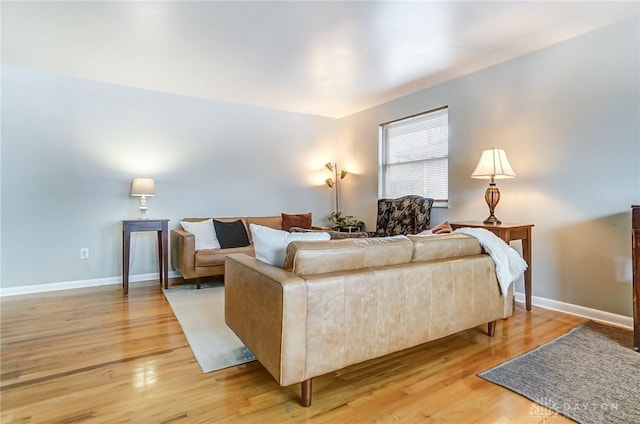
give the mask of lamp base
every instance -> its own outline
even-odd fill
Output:
[[[147,203],[146,196],[141,196],[140,198],[139,211],[139,215],[138,220],[146,220],[148,219],[147,212],[148,208]]]
[[[489,208],[490,215],[487,219],[483,221],[484,224],[488,224],[495,225],[501,224],[501,221],[495,216],[494,212],[497,205],[500,199],[500,193],[498,188],[495,183],[495,182],[492,176],[489,186],[486,190],[485,195],[485,199],[487,204]]]
[[[484,224],[494,225],[498,225],[502,223],[499,219],[492,214],[488,218],[483,221]]]

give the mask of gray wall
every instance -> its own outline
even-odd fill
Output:
[[[625,315],[631,314],[630,205],[640,203],[640,140],[639,25],[637,20],[612,26],[339,120],[184,97],[86,81],[7,66],[2,66],[2,216],[2,288],[120,276],[120,219],[136,217],[137,201],[128,196],[129,183],[134,176],[154,176],[158,195],[150,200],[150,217],[170,218],[173,227],[184,216],[260,215],[312,211],[319,224],[332,208],[333,192],[323,187],[325,161],[334,160],[352,173],[342,184],[341,209],[374,225],[377,190],[378,124],[448,104],[450,115],[450,209],[434,210],[433,223],[449,219],[484,219],[488,212],[482,196],[488,182],[468,178],[482,149],[493,146],[505,147],[518,178],[498,182],[503,195],[496,214],[505,221],[534,223],[533,258],[533,295]],[[135,235],[133,275],[155,272],[154,241],[144,233]],[[79,261],[79,248],[90,247],[91,259]]]
[[[377,192],[377,166],[378,124],[442,106],[449,105],[450,143],[449,210],[436,210],[432,220],[436,224],[445,220],[482,220],[488,216],[488,209],[483,197],[488,181],[469,178],[482,150],[494,146],[504,148],[517,175],[517,179],[497,181],[502,195],[495,214],[504,221],[533,223],[533,295],[623,315],[631,316],[630,205],[640,203],[640,144],[639,23],[635,20],[609,27],[359,113],[343,120],[343,155],[358,158],[359,183],[342,185],[349,192],[343,208],[374,223]],[[515,288],[522,293],[523,287],[520,281]]]
[[[2,66],[2,288],[114,277],[121,275],[121,220],[137,218],[137,199],[129,196],[130,182],[134,176],[155,177],[157,196],[149,199],[149,218],[169,218],[171,227],[177,226],[181,218],[199,216],[277,215],[283,212],[313,212],[316,223],[323,223],[333,207],[333,193],[321,183],[328,175],[323,170],[324,162],[335,159],[332,147],[337,135],[338,122],[334,119],[185,97],[87,81],[9,66]],[[154,233],[134,233],[132,275],[156,272]],[[80,247],[90,248],[90,259],[82,262],[78,256]]]

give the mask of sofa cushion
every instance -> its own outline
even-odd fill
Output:
[[[233,253],[244,253],[251,256],[255,254],[252,246],[244,246],[246,247],[241,247],[225,249],[215,249],[201,250],[196,252],[194,260],[194,266],[199,267],[208,267],[224,265],[226,255]]]
[[[254,245],[255,257],[261,261],[283,268],[287,245],[291,242],[297,240],[312,240],[317,241],[330,240],[329,234],[325,232],[291,233],[282,230],[278,230],[271,228],[251,223],[250,226]]]
[[[352,239],[335,240],[321,243],[293,242],[288,245],[284,268],[292,273],[300,275],[309,275],[332,272],[338,272],[373,267],[401,264],[410,262],[413,256],[414,243],[405,236]]]
[[[408,238],[415,243],[415,247],[413,255],[412,262],[418,262],[457,257],[477,255],[482,253],[482,249],[480,245],[474,237],[461,234],[443,234],[439,235],[435,234],[433,235],[409,235]]]
[[[293,227],[297,227],[305,229],[312,229],[312,213],[296,214],[291,214],[281,213],[282,221],[282,230],[289,231]]]
[[[180,223],[184,230],[193,234],[195,239],[195,250],[218,249],[221,247],[216,235],[212,219],[205,219],[200,221],[181,221]]]
[[[224,222],[214,219],[213,221],[217,238],[222,249],[248,246],[250,243],[244,223],[240,219],[230,222]]]

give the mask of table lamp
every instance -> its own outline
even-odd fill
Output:
[[[490,183],[485,193],[485,200],[489,207],[490,215],[487,219],[482,222],[489,224],[497,225],[502,223],[495,215],[495,209],[500,199],[500,192],[494,180],[498,179],[515,178],[515,174],[508,161],[505,151],[501,149],[493,147],[482,152],[480,159],[475,169],[471,175],[471,178],[482,179],[489,179]]]
[[[140,213],[138,219],[143,220],[149,219],[146,214],[148,209],[146,197],[151,196],[155,196],[155,184],[153,179],[149,178],[134,178],[131,185],[130,196],[135,197],[140,197],[139,209]]]

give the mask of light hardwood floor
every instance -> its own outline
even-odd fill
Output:
[[[424,345],[363,363],[314,379],[312,405],[308,409],[299,406],[299,385],[281,388],[259,363],[255,362],[206,374],[202,373],[174,316],[157,283],[132,283],[128,297],[123,297],[121,287],[116,285],[1,298],[1,304],[1,423],[201,423],[224,422],[277,423],[292,422],[335,423],[398,422],[470,423],[565,423],[570,421],[558,415],[546,419],[529,400],[477,377],[477,373],[523,353],[562,334],[583,323],[584,319],[535,307],[528,314],[519,303],[512,318],[497,323],[495,338],[485,336],[486,325]]]

